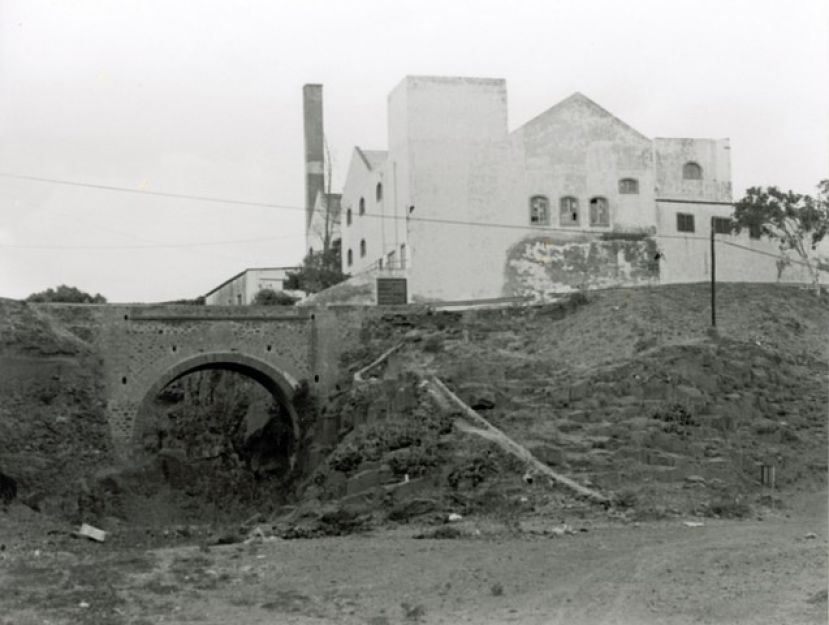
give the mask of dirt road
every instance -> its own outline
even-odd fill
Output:
[[[209,548],[190,546],[150,550],[118,549],[76,540],[35,552],[29,540],[24,548],[11,546],[0,555],[0,623],[7,625],[83,623],[95,624],[206,623],[331,623],[379,625],[397,623],[668,624],[703,623],[802,624],[827,622],[827,528],[825,494],[801,498],[801,509],[759,520],[737,521],[705,520],[703,527],[687,527],[682,519],[629,525],[593,525],[588,532],[554,538],[528,536],[415,541],[411,527],[352,537],[286,541],[279,539]]]

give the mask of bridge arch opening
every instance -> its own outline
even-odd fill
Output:
[[[300,437],[299,415],[293,402],[301,386],[291,375],[257,358],[234,352],[201,354],[182,360],[165,370],[148,388],[140,402],[132,437],[133,455],[159,467],[165,484],[198,497],[214,500],[244,497],[254,500],[261,485],[269,492],[279,489],[274,481],[286,487],[295,473]]]

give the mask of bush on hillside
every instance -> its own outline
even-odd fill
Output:
[[[324,252],[310,252],[304,259],[301,267],[295,272],[288,272],[284,288],[306,291],[308,293],[316,293],[341,282],[348,278],[348,275],[343,273],[341,269],[341,254],[339,240],[331,248]]]
[[[70,287],[66,285],[61,285],[54,289],[50,288],[44,291],[30,294],[25,301],[43,303],[64,303],[101,304],[107,302],[106,298],[99,294],[91,295],[74,287]]]
[[[271,289],[262,289],[256,293],[252,302],[253,305],[280,306],[291,306],[295,304],[297,299],[284,292],[278,292]]]

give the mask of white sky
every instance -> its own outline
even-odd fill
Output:
[[[302,108],[301,87],[306,82],[323,82],[326,131],[336,159],[334,189],[340,188],[353,146],[386,148],[386,95],[405,74],[465,75],[507,78],[511,129],[575,91],[582,92],[648,136],[731,137],[733,178],[737,197],[747,186],[772,184],[811,193],[819,179],[829,177],[829,3],[824,0],[470,0],[323,0],[241,2],[237,0],[0,0],[0,172],[81,182],[287,205],[301,210],[236,206],[136,195],[0,177],[0,296],[18,298],[63,283],[105,295],[110,301],[158,301],[199,296],[246,267],[291,265],[300,261],[304,249]]]

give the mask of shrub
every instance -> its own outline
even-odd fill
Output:
[[[256,293],[252,302],[253,305],[280,306],[292,306],[299,300],[282,291],[278,292],[271,289],[262,289]]]
[[[664,422],[663,431],[667,433],[675,433],[681,436],[689,435],[688,428],[698,425],[689,411],[683,404],[677,403],[671,403],[656,411],[651,416],[653,418]]]
[[[635,507],[638,502],[638,494],[632,489],[623,489],[623,490],[615,495],[614,502],[617,507],[626,509]]]
[[[329,458],[329,464],[332,469],[345,473],[349,473],[355,470],[360,465],[363,460],[363,455],[354,443],[350,441],[342,445],[338,446]]]
[[[475,456],[474,456],[461,465],[455,468],[447,477],[448,484],[453,488],[457,488],[463,484],[468,484],[469,488],[474,488],[490,477],[498,472],[497,462],[494,455],[491,451],[487,450]]]
[[[107,299],[100,294],[91,295],[74,287],[70,287],[66,285],[60,285],[56,289],[50,288],[45,291],[30,294],[25,301],[43,303],[66,303],[99,304],[106,303]]]
[[[423,475],[431,468],[437,465],[439,461],[438,457],[433,447],[414,446],[400,451],[389,459],[389,464],[395,476],[399,476],[408,475],[412,477],[417,477]]]

